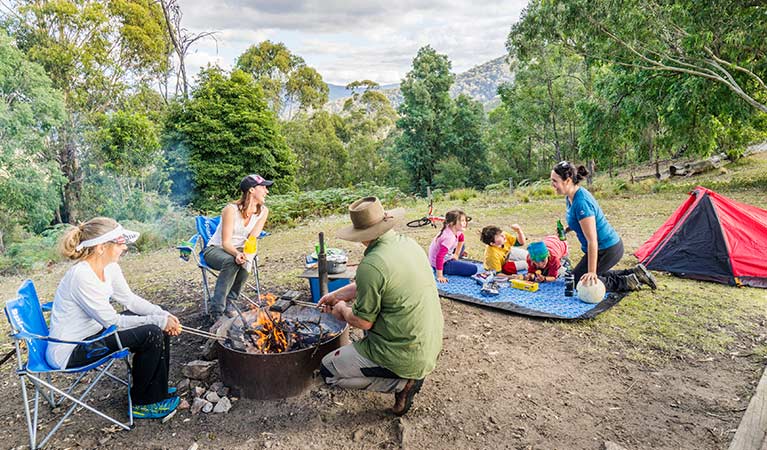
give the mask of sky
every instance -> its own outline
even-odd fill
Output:
[[[187,71],[194,74],[210,63],[230,70],[238,56],[250,46],[265,40],[284,43],[292,53],[302,57],[308,65],[316,69],[327,83],[343,85],[355,80],[370,79],[381,84],[399,83],[410,69],[419,48],[428,45],[451,60],[453,73],[461,73],[473,67],[506,54],[505,42],[511,26],[519,17],[527,0],[495,0],[471,2],[464,0],[179,0],[183,16],[182,25],[191,32],[216,31],[216,39],[205,38],[192,47],[187,58]]]

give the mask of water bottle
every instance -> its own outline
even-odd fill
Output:
[[[243,252],[246,258],[245,268],[249,273],[252,268],[254,259],[257,252],[257,239],[253,236],[249,236],[246,241],[244,245]]]
[[[566,236],[565,229],[563,225],[559,219],[557,221],[557,233],[560,241],[566,241]]]
[[[571,297],[574,295],[575,285],[574,275],[571,270],[568,269],[565,274],[564,280],[565,282],[564,295],[567,297]]]

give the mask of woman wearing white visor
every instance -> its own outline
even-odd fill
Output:
[[[169,335],[178,335],[182,329],[176,317],[132,292],[127,283],[117,262],[127,248],[127,244],[135,242],[140,234],[124,229],[114,219],[99,217],[72,228],[61,239],[61,251],[63,255],[77,262],[67,271],[56,290],[50,322],[50,336],[61,340],[80,341],[98,336],[108,327],[117,324],[119,341],[112,335],[91,345],[78,345],[49,342],[46,355],[48,363],[59,368],[84,366],[121,347],[128,348],[133,353],[131,398],[135,418],[162,418],[175,410],[179,403],[179,398],[168,391],[169,354]],[[109,301],[121,303],[129,313],[118,314]]]

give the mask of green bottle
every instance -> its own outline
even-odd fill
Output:
[[[557,223],[557,232],[558,236],[561,241],[566,241],[566,236],[565,229],[561,222],[558,218]]]

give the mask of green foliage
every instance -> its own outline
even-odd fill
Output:
[[[499,91],[503,105],[490,115],[491,128],[486,137],[492,154],[493,178],[538,178],[548,174],[552,165],[561,160],[573,158],[579,153],[578,131],[581,126],[581,120],[576,108],[577,103],[587,96],[590,88],[588,68],[582,58],[557,45],[548,45],[538,42],[525,53],[510,47],[511,56],[516,57],[521,53],[522,58],[515,59],[515,83],[502,86]]]
[[[468,188],[464,188],[462,189],[458,189],[450,191],[447,195],[448,200],[453,201],[459,201],[466,202],[471,199],[477,197],[479,194],[477,190]]]
[[[274,43],[267,40],[248,48],[236,61],[236,68],[251,74],[262,89],[270,107],[277,115],[282,115],[286,106],[291,108],[293,102],[298,103],[300,111],[305,111],[311,108],[319,108],[327,102],[329,89],[315,69],[307,66],[302,58],[291,53],[289,49],[282,43]],[[287,117],[293,117],[291,112]]]
[[[296,158],[280,133],[274,113],[267,108],[260,89],[251,76],[240,70],[234,70],[229,77],[219,68],[209,68],[201,72],[198,84],[189,101],[172,107],[168,115],[164,145],[169,172],[174,183],[173,194],[181,204],[188,202],[196,208],[205,211],[218,211],[226,201],[239,196],[239,181],[248,173],[258,173],[267,178],[276,180],[272,190],[276,193],[285,193],[295,191]]]
[[[58,216],[64,222],[80,219],[79,203],[84,176],[80,169],[88,149],[85,143],[85,135],[93,126],[94,115],[117,109],[129,85],[164,73],[168,67],[170,47],[160,3],[150,0],[62,0],[41,2],[34,0],[18,0],[15,14],[8,16],[8,26],[14,35],[19,47],[33,61],[42,65],[56,88],[63,92],[66,105],[66,118],[57,132],[51,136],[60,173],[65,177]]]
[[[465,187],[469,184],[470,176],[470,169],[455,156],[451,156],[437,162],[435,169],[436,173],[433,180],[436,187],[446,190],[451,190]]]
[[[450,153],[446,147],[451,135],[452,102],[449,96],[449,89],[455,78],[450,72],[451,65],[446,55],[439,54],[429,46],[420,49],[413,63],[412,69],[407,74],[400,87],[404,100],[399,109],[400,118],[397,122],[397,126],[402,132],[397,142],[396,149],[399,156],[403,161],[409,172],[412,191],[424,194],[427,186],[433,186],[436,162]]]
[[[467,175],[462,185],[480,188],[484,187],[491,178],[490,168],[488,162],[488,153],[486,143],[483,139],[483,133],[486,121],[485,113],[482,104],[461,93],[456,99],[452,121],[453,139],[451,143],[451,152],[464,167]]]
[[[47,138],[49,133],[59,125],[64,115],[63,96],[52,87],[52,83],[40,65],[30,62],[13,44],[12,40],[0,29],[0,252],[3,246],[3,235],[19,224],[40,233],[52,220],[59,203],[58,189],[62,181],[61,174],[55,162],[55,151],[51,149]]]
[[[21,270],[39,269],[52,262],[58,261],[60,257],[58,246],[58,240],[68,227],[65,225],[61,225],[46,230],[39,234],[32,234],[24,236],[8,246],[5,253],[0,256],[0,273],[6,273],[17,272]]]
[[[349,154],[344,144],[337,134],[337,129],[343,127],[342,118],[325,111],[319,111],[311,116],[301,116],[289,122],[285,123],[282,130],[288,145],[295,153],[301,165],[296,175],[297,183],[302,190],[315,190],[345,185],[350,176]]]
[[[161,150],[157,125],[151,121],[144,113],[119,110],[106,117],[99,118],[100,126],[96,134],[97,144],[95,156],[95,160],[102,164],[104,170],[130,177],[137,178],[151,171],[161,160]]]
[[[362,197],[371,196],[376,196],[388,207],[396,204],[404,198],[403,194],[395,188],[379,186],[369,183],[362,183],[350,188],[334,188],[317,191],[311,191],[288,195],[269,195],[267,202],[270,209],[270,215],[268,220],[269,226],[284,225],[292,225],[303,219],[337,213],[346,213],[349,204]]]
[[[701,6],[684,0],[667,2],[560,1],[530,1],[520,21],[513,26],[507,42],[510,56],[519,62],[514,85],[502,89],[503,109],[491,117],[499,127],[487,134],[495,154],[509,148],[509,156],[520,154],[525,144],[529,156],[541,151],[554,155],[545,164],[576,157],[596,161],[598,167],[611,171],[615,166],[661,158],[698,155],[743,148],[747,143],[765,136],[764,115],[755,110],[767,111],[756,104],[764,98],[763,86],[753,82],[764,77],[767,66],[749,55],[765,52],[764,40],[745,51],[733,43],[758,36],[764,25],[752,27],[743,21],[759,14],[753,5],[716,2]],[[525,173],[534,174],[535,168],[526,168]],[[748,88],[733,88],[739,84]]]

